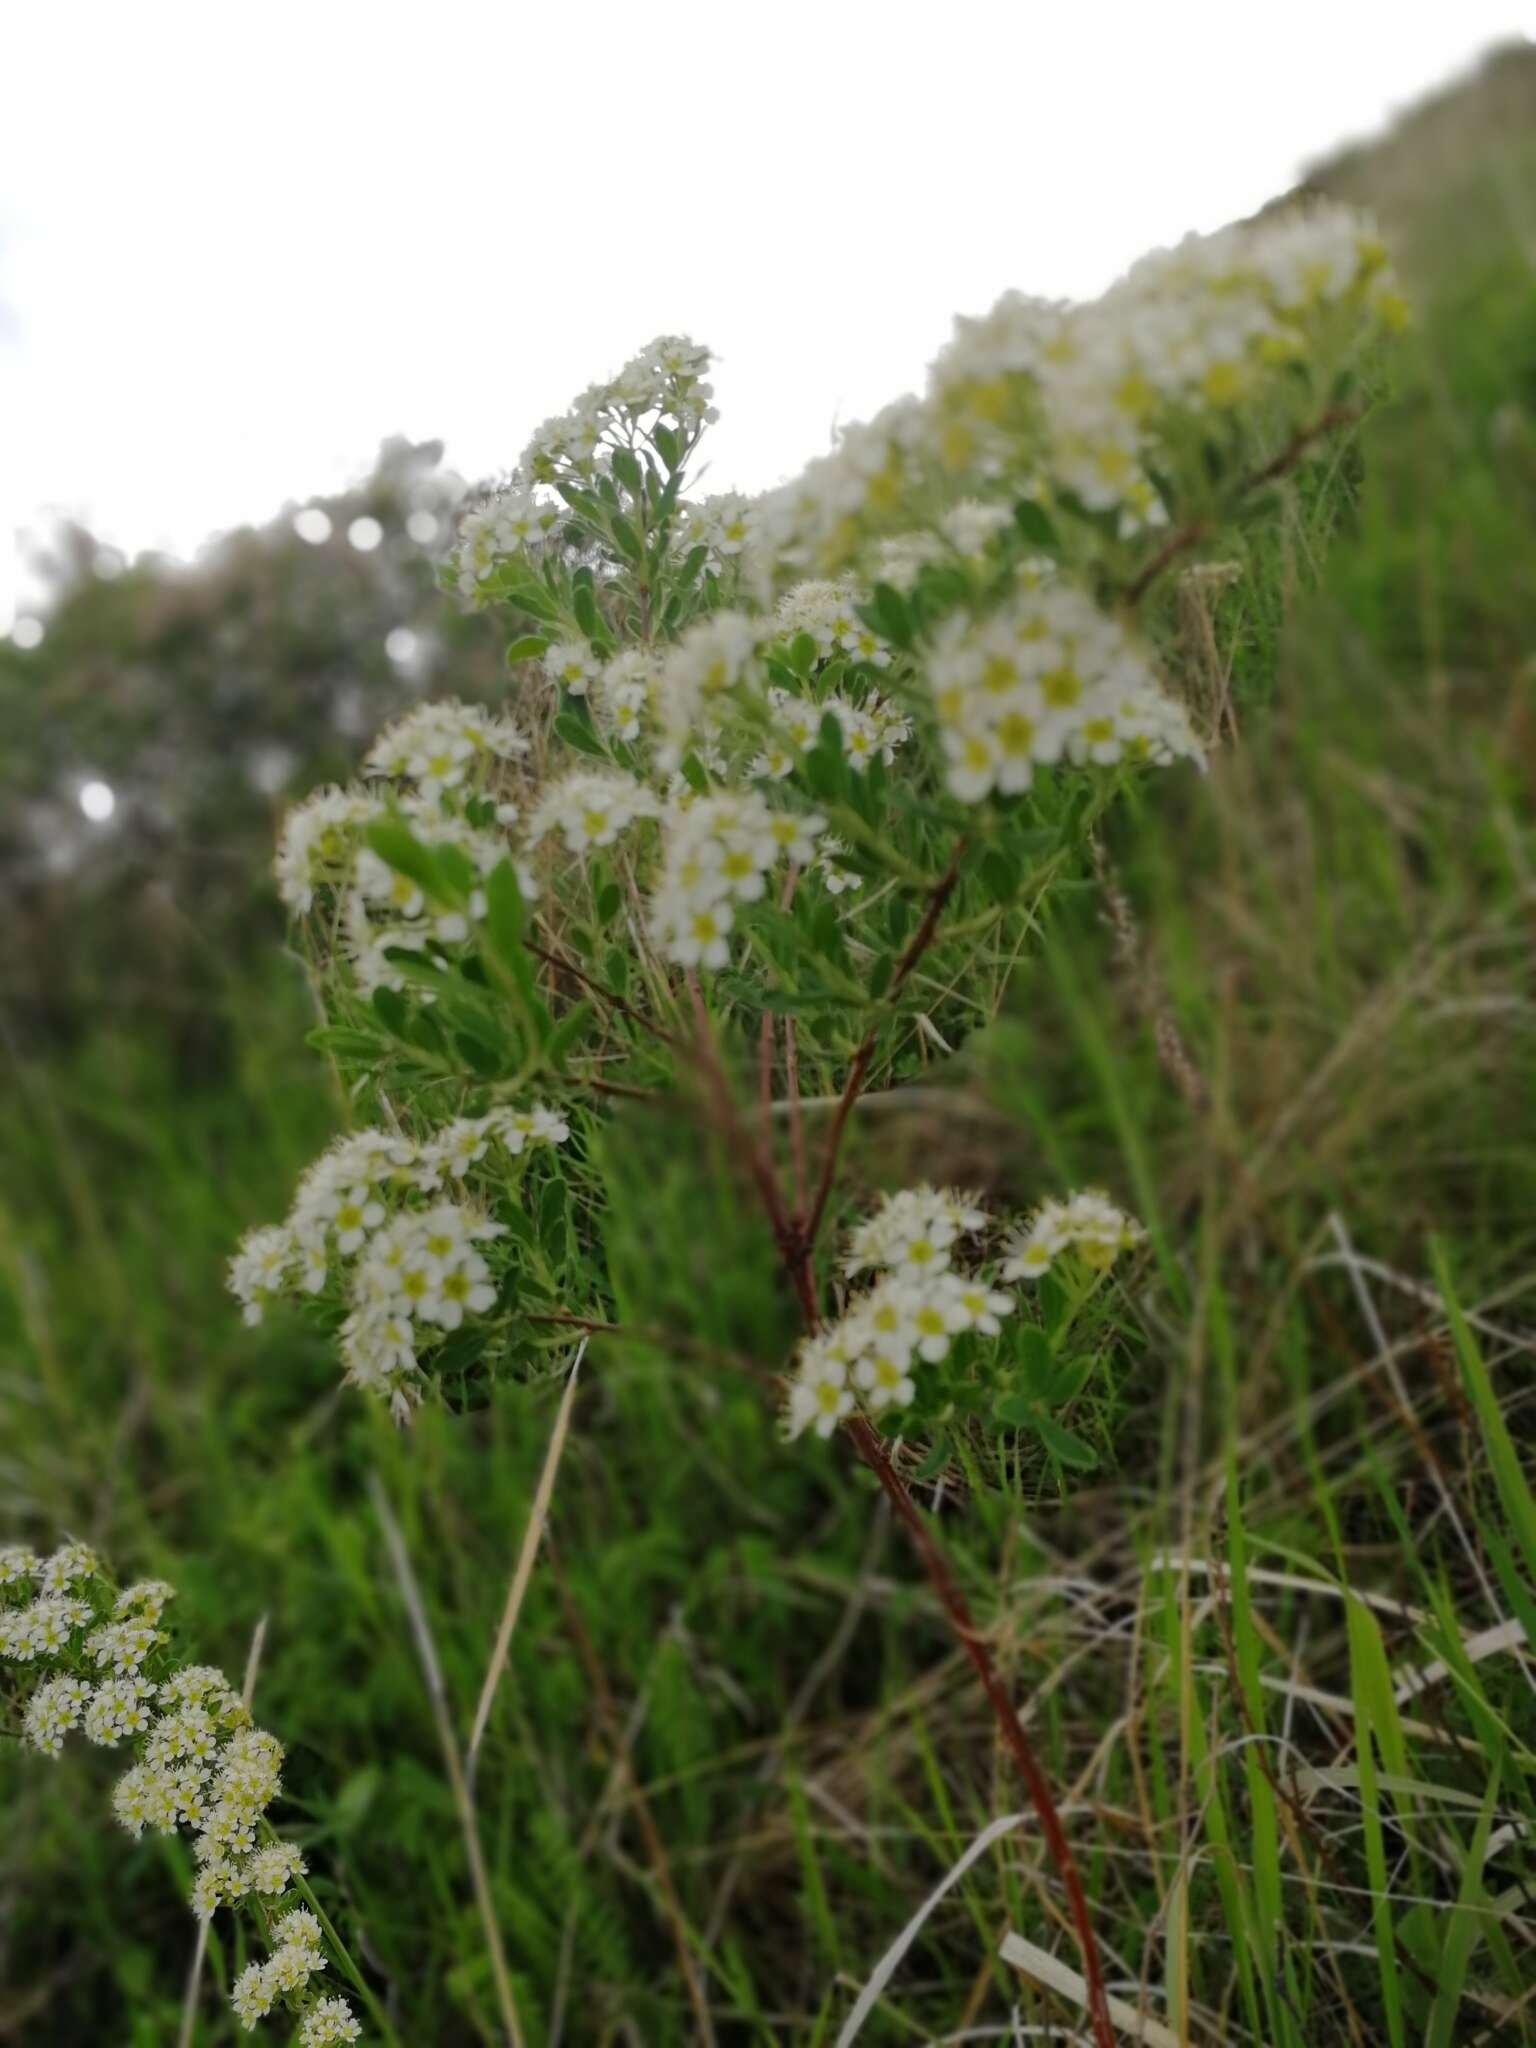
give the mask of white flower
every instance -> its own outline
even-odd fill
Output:
[[[829,1437],[843,1417],[853,1410],[853,1395],[849,1385],[849,1367],[846,1359],[824,1341],[808,1340],[802,1349],[798,1372],[790,1387],[784,1427],[791,1438],[812,1426],[819,1437]]]
[[[270,1965],[254,1963],[246,1968],[236,1980],[231,1993],[231,2006],[246,2030],[252,2030],[258,2021],[270,2013],[278,1993],[278,1987],[272,1976]]]
[[[575,696],[586,696],[592,682],[600,674],[600,664],[586,641],[551,642],[540,659],[551,681]]]
[[[856,1382],[866,1394],[869,1407],[876,1412],[889,1406],[906,1406],[914,1399],[916,1388],[910,1369],[911,1352],[888,1351],[875,1345],[862,1354],[854,1370]]]
[[[659,666],[648,650],[630,648],[619,651],[604,665],[598,688],[593,694],[599,725],[622,740],[631,743],[640,737],[644,717],[654,704],[659,686]]]
[[[321,2000],[310,2008],[303,2020],[298,2038],[302,2048],[333,2048],[333,2044],[356,2042],[360,2036],[360,2027],[343,1998],[331,1996]]]
[[[656,797],[633,777],[616,770],[602,771],[577,770],[547,787],[529,821],[529,844],[535,844],[554,830],[560,831],[568,851],[578,854],[613,844],[637,819],[657,817],[661,808]]]
[[[959,1236],[973,1234],[985,1226],[986,1213],[969,1198],[953,1190],[939,1190],[923,1185],[885,1196],[877,1212],[851,1232],[845,1267],[851,1274],[875,1266],[909,1280],[939,1273],[949,1265],[951,1248]]]
[[[39,1568],[39,1560],[35,1552],[24,1546],[8,1546],[0,1550],[0,1587],[19,1582],[32,1576]]]
[[[416,706],[382,733],[364,759],[364,773],[415,783],[424,795],[435,796],[460,786],[487,758],[512,759],[527,753],[528,741],[505,716],[450,700]]]
[[[782,857],[801,862],[809,859],[826,821],[816,813],[791,814],[772,811],[760,791],[743,791],[673,798],[665,812],[663,870],[650,910],[651,931],[667,957],[681,965],[717,967],[726,963],[735,903],[760,901],[766,892],[766,876]]]
[[[992,539],[1013,526],[1013,514],[1010,506],[965,499],[952,506],[942,517],[939,523],[942,532],[959,553],[972,556],[981,554]]]
[[[280,1895],[295,1877],[304,1875],[307,1869],[303,1856],[294,1844],[279,1841],[259,1847],[249,1858],[244,1872],[250,1889],[267,1896]]]
[[[316,791],[286,814],[274,868],[283,902],[299,914],[311,909],[318,889],[342,887],[350,880],[363,826],[383,816],[383,804],[366,793],[327,787]]]
[[[1000,1318],[1011,1312],[1014,1306],[1013,1297],[981,1280],[970,1279],[951,1272],[942,1276],[938,1286],[949,1317],[949,1328],[956,1330],[974,1330],[986,1336],[998,1336],[1002,1330]]]
[[[1037,1278],[1049,1269],[1056,1257],[1071,1248],[1094,1270],[1105,1270],[1121,1251],[1131,1249],[1146,1237],[1143,1228],[1099,1190],[1084,1190],[1066,1199],[1045,1201],[1035,1210],[1025,1230],[1010,1241],[1002,1271],[1004,1280]]]
[[[660,689],[661,709],[665,731],[662,766],[676,768],[696,734],[706,738],[725,695],[752,673],[759,631],[756,622],[739,612],[721,610],[691,624],[669,651],[663,665]]]
[[[565,1119],[541,1104],[529,1110],[502,1109],[492,1112],[491,1122],[501,1142],[513,1156],[517,1156],[530,1144],[562,1144],[570,1137],[569,1127]]]

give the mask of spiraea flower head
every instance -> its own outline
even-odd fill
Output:
[[[1043,1201],[1031,1216],[1025,1229],[1009,1241],[1003,1271],[1005,1280],[1033,1279],[1048,1271],[1060,1255],[1071,1250],[1094,1271],[1108,1270],[1120,1253],[1133,1249],[1145,1239],[1144,1228],[1100,1190],[1084,1190],[1064,1199]]]
[[[112,1791],[113,1816],[130,1835],[187,1833],[197,1869],[190,1898],[195,1915],[204,1920],[254,1893],[280,1901],[305,1868],[298,1848],[274,1836],[266,1813],[281,1791],[282,1745],[251,1723],[249,1711],[219,1670],[172,1663],[168,1632],[158,1625],[174,1589],[158,1578],[116,1588],[86,1546],[67,1543],[46,1559],[18,1548],[6,1552],[8,1574],[0,1588],[0,1657],[15,1665],[23,1683],[22,1738],[32,1751],[55,1759],[74,1730],[103,1747],[128,1748],[129,1758]],[[316,1916],[294,1903],[271,1921],[271,1955],[243,1971],[232,1992],[234,2011],[248,2029],[282,2001],[305,2022],[317,2010],[331,2040],[358,2038],[344,2001],[310,1999],[309,1980],[327,1967],[323,1928]]]

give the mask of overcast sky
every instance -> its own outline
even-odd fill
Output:
[[[717,0],[392,3],[71,0],[10,11],[0,106],[0,631],[29,599],[24,540],[69,513],[120,547],[192,551],[210,533],[351,480],[390,432],[445,437],[453,466],[474,477],[513,461],[533,425],[659,330],[686,330],[716,348],[722,409],[709,488],[766,486],[824,448],[836,421],[862,416],[918,380],[957,311],[981,311],[1007,286],[1074,296],[1098,290],[1143,249],[1250,211],[1336,142],[1366,134],[1497,41],[1536,28],[1536,3],[1287,0],[1287,4],[975,4],[975,0]]]

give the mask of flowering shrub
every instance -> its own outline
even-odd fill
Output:
[[[1344,397],[1375,334],[1401,321],[1403,305],[1369,222],[1322,207],[1192,240],[1142,263],[1096,303],[1068,307],[1009,294],[984,318],[960,321],[921,398],[902,399],[766,497],[690,500],[686,478],[714,412],[707,349],[665,336],[536,432],[507,483],[466,512],[445,581],[473,606],[505,612],[514,692],[504,713],[431,703],[394,725],[368,753],[361,785],[318,792],[288,817],[277,866],[329,1018],[317,1038],[389,1128],[351,1140],[311,1172],[286,1225],[248,1238],[230,1276],[249,1316],[276,1291],[310,1293],[334,1311],[348,1376],[408,1411],[429,1368],[475,1355],[536,1360],[545,1342],[530,1319],[606,1315],[599,1233],[579,1227],[598,1109],[607,1093],[654,1093],[700,1070],[702,1032],[759,1036],[766,1098],[784,1097],[802,1170],[797,1084],[810,1071],[854,1098],[877,1062],[899,1072],[921,992],[926,1028],[949,1046],[968,1019],[946,1015],[937,964],[946,946],[985,934],[1013,958],[1037,926],[1042,902],[1081,868],[1095,821],[1129,777],[1206,755],[1137,604],[1160,570],[1353,413]],[[1066,1243],[1091,1253],[1103,1211],[1046,1208],[1012,1266],[1040,1272]],[[807,1188],[775,1220],[782,1248],[804,1264],[831,1193],[839,1115],[814,1203]],[[560,1143],[547,1216],[509,1199],[528,1158],[508,1134]],[[902,1375],[869,1404],[895,1410]]]
[[[714,416],[707,349],[663,336],[537,431],[508,481],[466,512],[444,582],[472,606],[505,616],[513,691],[504,713],[431,703],[383,734],[354,788],[321,790],[288,818],[277,869],[327,1020],[315,1035],[375,1122],[312,1167],[284,1224],[252,1233],[234,1259],[230,1283],[252,1319],[276,1293],[312,1295],[335,1326],[349,1380],[387,1396],[397,1417],[471,1365],[532,1367],[573,1329],[620,1331],[603,1249],[604,1163],[612,1098],[701,1100],[767,1223],[805,1334],[787,1374],[787,1434],[845,1432],[905,1524],[1027,1786],[1070,1904],[1099,2048],[1113,2035],[1090,1913],[1050,1792],[984,1640],[886,1445],[891,1437],[930,1435],[929,1470],[952,1432],[980,1425],[1032,1434],[1062,1467],[1095,1458],[1058,1415],[1082,1388],[1094,1334],[1078,1315],[1140,1228],[1097,1192],[1044,1203],[1000,1253],[978,1257],[988,1218],[972,1198],[922,1186],[891,1195],[850,1232],[840,1295],[821,1248],[847,1126],[872,1075],[899,1082],[923,1046],[952,1051],[986,1004],[965,986],[977,946],[1010,965],[1027,950],[1050,894],[1092,865],[1094,824],[1133,777],[1207,758],[1144,599],[1170,564],[1211,538],[1360,408],[1354,393],[1373,338],[1403,317],[1382,247],[1362,218],[1322,209],[1227,231],[1149,259],[1091,306],[1006,297],[983,319],[961,321],[920,396],[900,400],[764,498],[687,498],[689,468]],[[243,1992],[252,2012],[280,1994],[309,1951],[287,1939]],[[757,1101],[743,1105],[730,1060],[752,1049]],[[1022,1316],[1007,1283],[1039,1281],[1037,1312]],[[810,1098],[832,1111],[812,1160]]]
[[[46,1559],[18,1546],[0,1550],[0,1687],[22,1705],[22,1739],[44,1755],[58,1757],[67,1734],[78,1728],[91,1743],[111,1749],[126,1744],[135,1759],[115,1784],[112,1803],[117,1820],[137,1839],[148,1828],[168,1835],[187,1828],[199,1868],[192,1890],[193,1911],[205,1922],[222,1906],[244,1907],[268,1942],[269,1958],[249,1966],[235,1983],[231,2003],[247,2029],[280,2005],[298,2020],[297,2042],[304,2048],[358,2040],[360,2027],[343,1997],[310,1995],[310,1982],[329,1966],[321,1920],[289,1896],[306,1871],[300,1850],[276,1837],[265,1815],[281,1789],[282,1746],[254,1724],[247,1706],[217,1669],[176,1662],[162,1620],[174,1590],[162,1581],[142,1581],[118,1591],[87,1546],[69,1542]]]
[[[877,1213],[851,1232],[844,1268],[851,1277],[874,1271],[874,1285],[848,1301],[837,1321],[802,1341],[788,1397],[786,1428],[791,1438],[809,1427],[825,1437],[860,1403],[870,1416],[917,1424],[982,1411],[990,1394],[999,1420],[1030,1423],[1056,1454],[1073,1463],[1093,1460],[1086,1445],[1035,1406],[1048,1392],[1060,1399],[1068,1389],[1055,1375],[1049,1335],[1032,1360],[1004,1343],[1004,1322],[1016,1300],[994,1282],[1040,1278],[1063,1253],[1075,1253],[1090,1274],[1100,1274],[1145,1235],[1138,1225],[1095,1190],[1041,1206],[1025,1230],[1010,1240],[996,1278],[984,1265],[965,1273],[956,1268],[965,1241],[983,1233],[989,1220],[982,1206],[960,1193],[918,1186],[884,1198]],[[1050,1334],[1061,1338],[1070,1319],[1069,1303],[1059,1301]],[[1042,1352],[1046,1366],[1045,1384],[1038,1378]]]

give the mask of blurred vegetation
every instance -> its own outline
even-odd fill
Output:
[[[1378,208],[1420,309],[1392,398],[1369,423],[1352,473],[1308,478],[1277,533],[1169,588],[1201,707],[1229,736],[1206,782],[1117,821],[1096,887],[1053,923],[1044,959],[959,1068],[939,1065],[915,1108],[860,1125],[865,1151],[1031,1188],[1103,1178],[1152,1224],[1170,1266],[1123,1306],[1133,1362],[1085,1391],[1105,1467],[1087,1476],[1004,1470],[945,1491],[944,1532],[1066,1800],[1114,1984],[1192,2042],[1531,2042],[1536,1705],[1530,1650],[1484,1640],[1509,1616],[1536,1636],[1529,1473],[1536,1411],[1536,993],[1531,962],[1536,731],[1536,56],[1516,51],[1310,183]],[[177,1583],[186,1640],[237,1671],[265,1614],[258,1712],[292,1747],[290,1816],[406,2038],[450,2047],[494,2039],[489,1981],[420,1674],[363,1488],[377,1468],[405,1524],[457,1712],[468,1719],[553,1413],[550,1390],[504,1390],[468,1417],[428,1409],[407,1438],[338,1387],[329,1348],[291,1322],[245,1332],[221,1291],[222,1262],[242,1225],[271,1215],[343,1109],[303,1044],[304,992],[257,905],[271,799],[236,790],[244,745],[289,745],[295,786],[345,769],[358,744],[333,707],[360,686],[365,730],[393,711],[402,686],[377,649],[393,623],[449,636],[430,689],[492,689],[498,661],[402,551],[399,612],[339,538],[311,553],[279,533],[238,541],[227,569],[75,589],[36,654],[0,660],[0,709],[35,803],[77,764],[170,809],[162,839],[179,936],[162,956],[113,905],[10,849],[34,937],[6,945],[6,999],[19,1003],[0,1129],[0,1486],[22,1534],[71,1531]],[[827,2043],[876,1961],[988,1819],[1022,1803],[908,1556],[838,1449],[785,1451],[749,1382],[596,1341],[540,1559],[478,1773],[486,1849],[530,2042],[661,2044],[695,2038],[638,1801],[649,1806],[726,2044]],[[0,1754],[0,2041],[171,2043],[193,1933],[162,1848],[112,1830],[101,1757],[45,1769]],[[896,2044],[1062,2023],[1064,2007],[996,1959],[1006,1929],[1064,1951],[1063,1913],[1024,1828],[985,1854],[932,1912],[860,2039]],[[660,1133],[642,1204],[615,1185],[611,1258],[633,1320],[673,1316],[655,1237],[712,1245],[699,1280],[752,1301],[761,1249],[716,1233],[708,1163]],[[221,1019],[217,1070],[190,1074],[169,1019],[180,1002]],[[212,701],[226,628],[243,644],[240,747]],[[619,1705],[623,1761],[595,1699],[584,1634]],[[197,767],[186,785],[154,767],[170,731]],[[197,2039],[237,2038],[210,1990]],[[147,878],[128,830],[99,849]]]
[[[371,476],[352,489],[222,537],[188,566],[146,555],[129,564],[76,528],[64,531],[50,553],[53,587],[42,644],[31,650],[0,640],[0,858],[9,882],[0,911],[0,1004],[30,1042],[54,1044],[94,1029],[104,1009],[134,1004],[141,1030],[194,1028],[213,988],[217,954],[247,950],[254,928],[281,937],[267,870],[276,822],[293,795],[353,771],[359,747],[383,721],[425,694],[489,698],[503,683],[502,650],[491,623],[441,599],[433,566],[450,541],[463,486],[441,467],[441,444],[386,443]],[[88,821],[76,801],[82,783],[98,779],[112,788],[117,806],[107,822]],[[295,520],[323,537],[303,539]]]

